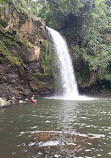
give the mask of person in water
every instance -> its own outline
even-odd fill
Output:
[[[34,94],[31,98],[31,102],[34,103],[36,103],[36,100],[34,98]]]

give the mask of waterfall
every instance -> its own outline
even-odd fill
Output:
[[[60,74],[62,86],[62,96],[67,97],[74,98],[75,96],[79,96],[79,94],[76,81],[74,74],[74,71],[71,58],[70,55],[67,45],[66,41],[63,38],[58,32],[48,27],[47,28],[52,38],[53,44],[54,42],[55,51],[56,51],[59,62],[60,70]]]

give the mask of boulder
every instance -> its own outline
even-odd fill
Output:
[[[4,99],[0,97],[0,108],[8,106],[10,103]]]

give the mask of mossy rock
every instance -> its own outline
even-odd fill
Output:
[[[39,84],[37,85],[30,85],[32,90],[33,91],[39,93],[44,93],[45,95],[46,91],[48,93],[52,91],[54,91],[55,88],[54,87],[51,83],[39,81]]]

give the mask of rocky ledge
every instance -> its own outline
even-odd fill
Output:
[[[40,18],[32,18],[29,11],[27,11],[26,6],[22,6],[22,5],[21,1],[17,1],[17,4],[14,4],[12,0],[8,1],[10,2],[4,1],[0,1],[0,97],[13,101],[14,97],[17,103],[19,99],[20,100],[25,100],[26,98],[30,98],[30,96],[34,93],[38,95],[44,95],[50,93],[52,90],[49,85],[50,76],[46,74],[44,74],[44,70],[41,66],[41,55],[45,52],[47,39],[46,38],[46,31],[44,21]],[[6,103],[3,99],[1,99],[0,106],[2,106],[7,105],[7,101]],[[21,6],[20,8],[17,6]],[[24,10],[25,7],[25,12]]]

